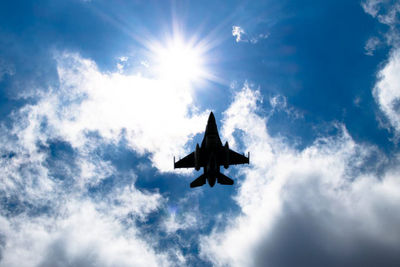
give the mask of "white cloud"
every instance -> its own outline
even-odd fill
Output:
[[[0,81],[2,80],[5,75],[7,75],[11,76],[15,74],[15,67],[12,65],[8,63],[4,60],[0,58]]]
[[[378,0],[366,0],[361,3],[361,5],[365,12],[375,18],[377,18],[380,23],[392,26],[399,23],[399,21],[397,17],[398,13],[400,13],[400,2],[395,0],[396,1]]]
[[[191,88],[137,75],[123,75],[119,73],[101,73],[95,63],[76,54],[63,53],[57,57],[60,87],[37,95],[37,103],[27,105],[11,114],[12,126],[0,125],[0,132],[3,138],[0,144],[0,193],[5,197],[1,200],[0,233],[1,266],[55,266],[59,265],[90,266],[159,266],[170,265],[169,260],[173,257],[184,262],[185,259],[179,249],[170,248],[166,254],[155,251],[158,237],[147,237],[140,233],[136,221],[146,222],[149,214],[159,211],[167,200],[158,193],[140,190],[134,186],[137,177],[135,173],[120,172],[112,163],[103,159],[95,149],[108,144],[117,146],[120,141],[127,142],[130,148],[140,154],[150,153],[152,164],[161,171],[172,171],[172,154],[184,154],[183,147],[190,137],[203,130],[208,113],[198,113],[193,104]],[[72,152],[57,156],[51,156],[52,151],[51,144],[62,142]],[[88,190],[97,186],[106,179],[119,179],[108,188],[101,188],[105,192],[89,194]],[[181,225],[193,225],[193,217],[186,216]]]
[[[168,214],[166,218],[163,222],[162,226],[169,235],[175,235],[178,230],[191,230],[200,229],[203,224],[203,218],[199,210],[198,195],[203,193],[200,191],[189,191],[185,196],[179,199],[178,203],[174,204],[170,204],[167,208]]]
[[[173,234],[178,230],[182,230],[190,228],[194,228],[198,222],[196,214],[191,212],[186,212],[182,217],[178,217],[176,213],[175,212],[171,212],[168,218],[169,219],[166,219],[164,223],[165,231],[169,234]]]
[[[303,117],[303,114],[299,111],[297,110],[293,107],[288,105],[287,102],[287,98],[284,96],[279,94],[272,97],[270,97],[269,102],[272,108],[272,109],[271,113],[277,111],[284,111],[286,114],[295,118],[299,118]]]
[[[269,33],[261,33],[257,35],[249,35],[245,32],[243,28],[239,26],[232,26],[232,36],[235,37],[236,42],[245,42],[253,44],[259,43],[257,42],[262,39],[266,39],[269,37]]]
[[[245,33],[243,29],[239,26],[232,26],[232,36],[234,36],[236,41],[236,42],[240,42],[242,39],[241,40],[241,35]]]
[[[369,14],[374,17],[376,17],[380,8],[380,5],[385,1],[383,0],[368,0],[361,3],[361,4],[365,12]]]
[[[127,63],[128,59],[128,57],[124,56],[122,56],[118,58],[117,68],[119,73],[123,73]]]
[[[30,153],[35,149],[35,143],[44,135],[40,131],[40,126],[45,120],[48,125],[48,131],[45,135],[57,136],[71,143],[75,148],[83,146],[86,142],[85,134],[91,131],[97,131],[103,137],[113,142],[118,141],[123,135],[127,139],[130,147],[140,153],[150,152],[153,164],[161,171],[170,171],[172,166],[171,159],[174,154],[183,154],[182,148],[190,137],[203,130],[203,125],[206,120],[207,113],[198,114],[193,106],[192,92],[190,87],[173,84],[163,81],[150,79],[134,75],[129,76],[116,73],[101,73],[97,68],[94,62],[82,58],[75,54],[63,54],[58,57],[58,70],[60,81],[60,88],[43,97],[37,105],[25,107],[21,112],[25,114],[25,118],[23,129],[17,129],[15,133],[26,147],[30,147]]]
[[[380,71],[378,75],[378,80],[373,90],[373,94],[377,103],[378,103],[380,108],[388,119],[391,125],[394,129],[396,131],[396,135],[400,134],[400,69],[400,49],[395,49],[397,50],[393,50],[387,63]]]
[[[159,193],[153,193],[137,190],[133,185],[129,185],[123,188],[116,188],[112,194],[108,198],[106,202],[101,202],[101,206],[106,210],[112,208],[109,212],[118,218],[122,219],[128,217],[132,215],[142,220],[145,220],[148,214],[160,208],[161,203],[165,202],[162,197]]]
[[[400,34],[397,27],[400,25],[399,17],[400,13],[400,1],[368,0],[361,3],[365,12],[376,18],[379,22],[388,26],[388,30],[385,34],[384,39],[386,44],[390,46],[391,50],[389,54],[389,58],[383,67],[378,73],[376,83],[373,90],[373,95],[381,110],[387,118],[390,125],[388,128],[394,129],[395,135],[394,141],[397,142],[399,137],[400,129],[400,91],[398,74],[400,70]],[[375,37],[368,40],[365,46],[366,54],[368,55],[372,55],[377,46],[380,44],[380,40]]]
[[[107,162],[95,157],[85,149],[75,151],[79,156],[75,159],[82,164],[75,166],[71,173],[64,173],[66,180],[61,180],[52,173],[54,167],[65,170],[64,165],[49,166],[47,160],[49,156],[46,151],[30,150],[30,144],[27,148],[16,138],[12,138],[8,132],[3,132],[6,142],[0,144],[1,157],[0,162],[1,175],[0,192],[3,197],[0,202],[1,211],[0,220],[0,251],[1,259],[0,266],[156,266],[169,266],[167,255],[153,250],[154,240],[147,240],[139,236],[135,223],[128,221],[136,218],[145,221],[149,213],[157,211],[166,200],[159,194],[138,190],[131,182],[135,181],[135,175],[129,179],[127,184],[115,187],[110,193],[103,192],[100,198],[89,199],[86,195],[86,186],[97,184],[98,180],[117,172]],[[74,162],[65,162],[65,166],[74,166]]]
[[[357,107],[360,107],[360,103],[362,102],[362,98],[360,96],[356,96],[353,100],[353,104]]]
[[[365,12],[375,18],[381,23],[390,26],[388,30],[384,35],[385,40],[388,45],[398,47],[400,44],[400,35],[398,30],[398,26],[400,22],[399,18],[400,10],[400,1],[372,0],[367,0],[361,3],[361,4]],[[369,40],[366,44],[368,45]]]
[[[369,261],[378,266],[400,261],[399,255],[400,231],[397,226],[400,222],[400,210],[397,204],[400,200],[400,182],[396,177],[400,177],[400,169],[396,166],[388,168],[379,175],[377,170],[388,163],[384,155],[375,147],[354,142],[343,126],[337,125],[341,130],[339,136],[317,139],[311,146],[299,151],[270,136],[266,127],[267,119],[259,115],[258,101],[262,100],[260,94],[246,86],[236,96],[234,101],[225,113],[224,126],[224,134],[230,137],[237,130],[245,132],[241,139],[247,149],[252,152],[251,165],[242,171],[245,177],[235,198],[242,211],[241,215],[228,221],[226,229],[221,231],[216,229],[210,235],[201,237],[201,254],[203,258],[209,260],[216,266],[294,266],[300,262],[308,266],[354,266],[364,261]]]
[[[377,16],[378,19],[380,23],[385,24],[390,26],[394,26],[394,25],[399,23],[398,17],[398,13],[400,13],[400,4],[399,2],[395,2],[385,14],[381,14]]]
[[[365,54],[371,56],[375,55],[374,54],[374,52],[380,43],[380,40],[376,37],[372,37],[368,39],[367,43],[366,43],[364,48],[365,50]]]
[[[2,197],[1,201],[0,232],[0,251],[1,259],[0,266],[150,266],[164,266],[169,265],[167,256],[159,252],[155,252],[153,246],[155,240],[147,240],[138,235],[138,230],[134,222],[128,223],[136,218],[145,221],[149,213],[157,211],[165,201],[159,193],[152,193],[139,190],[131,184],[117,187],[109,193],[103,192],[100,198],[89,199],[86,194],[85,180],[94,181],[97,175],[104,175],[101,171],[96,169],[106,166],[106,172],[110,171],[115,174],[115,170],[111,169],[99,159],[93,159],[88,155],[82,155],[77,159],[83,164],[77,166],[78,171],[66,175],[65,181],[60,180],[51,173],[52,169],[46,163],[46,152],[35,153],[29,154],[15,142],[8,140],[8,145],[14,149],[12,153],[5,154],[7,146],[2,143],[0,148],[2,155],[0,162],[1,175],[0,190]],[[79,176],[80,166],[91,166],[95,164],[97,166],[82,170],[83,176]]]
[[[9,220],[0,217],[0,229],[6,238],[6,245],[3,252],[2,266],[128,266],[169,266],[166,255],[155,252],[147,242],[139,238],[134,228],[127,229],[122,223],[106,213],[99,212],[91,201],[77,201],[71,200],[59,216],[37,218],[28,220],[22,216]]]

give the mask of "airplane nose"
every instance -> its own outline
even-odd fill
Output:
[[[215,121],[215,118],[213,112],[211,112],[208,119],[208,122],[213,121]]]
[[[218,134],[218,132],[215,119],[213,112],[211,112],[208,119],[208,123],[207,124],[205,133],[206,135],[211,134]]]

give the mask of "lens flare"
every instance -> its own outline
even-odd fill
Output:
[[[206,69],[206,57],[204,48],[192,41],[185,41],[184,38],[179,35],[175,35],[163,43],[159,43],[151,45],[151,49],[154,67],[154,71],[160,79],[179,84],[182,83],[190,83],[198,81],[202,79],[208,79],[209,75]]]

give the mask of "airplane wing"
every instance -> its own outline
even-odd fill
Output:
[[[249,164],[249,157],[247,157],[236,152],[230,149],[229,150],[229,165],[245,164]]]
[[[174,168],[194,168],[195,166],[195,159],[194,152],[191,153],[185,157],[176,162],[174,162]]]

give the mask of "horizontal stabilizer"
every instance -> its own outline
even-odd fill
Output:
[[[206,182],[206,177],[204,174],[202,175],[193,181],[190,185],[191,188],[198,187],[204,185]]]
[[[234,183],[234,181],[228,177],[221,173],[218,173],[217,178],[217,180],[219,184],[228,185],[233,185]]]

